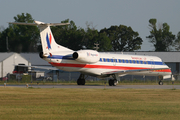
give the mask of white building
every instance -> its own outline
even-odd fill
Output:
[[[6,77],[8,73],[12,74],[15,67],[15,65],[22,64],[29,65],[30,67],[31,63],[19,54],[17,53],[0,53],[0,78]]]

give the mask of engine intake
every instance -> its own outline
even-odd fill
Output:
[[[78,53],[76,52],[73,53],[73,58],[76,59],[78,58]]]

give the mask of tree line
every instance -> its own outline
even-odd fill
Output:
[[[52,26],[51,29],[53,33],[55,39],[57,43],[69,48],[73,50],[88,49],[94,49],[95,45],[93,44],[99,44],[99,48],[98,51],[133,51],[141,49],[141,46],[143,41],[138,32],[134,31],[130,26],[121,25],[117,26],[112,26],[108,28],[104,28],[99,31],[94,28],[91,24],[87,23],[86,26],[88,26],[84,29],[75,25],[74,21],[67,19],[60,22],[63,23],[69,22],[70,24],[66,26]],[[0,31],[0,52],[38,52],[42,51],[42,47],[41,47],[39,31],[38,27],[34,26],[26,26],[11,24],[8,25],[10,26],[5,29]],[[170,26],[166,23],[160,24],[157,26],[157,19],[150,19],[149,22],[150,34],[147,38],[149,42],[153,44],[155,51],[165,51],[180,50],[180,31],[177,36],[173,34],[170,30]],[[22,13],[14,17],[14,22],[23,22],[32,23],[35,21],[29,13]]]

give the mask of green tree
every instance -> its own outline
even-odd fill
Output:
[[[73,50],[88,49],[94,49],[94,43],[100,43],[100,51],[109,50],[109,46],[105,44],[109,43],[108,42],[108,37],[107,37],[103,34],[99,34],[99,33],[93,26],[91,29],[90,24],[86,23],[87,27],[85,31],[83,28],[77,28],[74,22],[72,21],[70,21],[70,25],[64,26],[59,26],[51,27],[52,29],[53,34],[55,39],[57,43],[69,48]],[[65,23],[69,22],[69,19],[65,20],[60,23]]]
[[[167,23],[159,24],[158,28],[157,25],[157,20],[155,19],[150,19],[149,22],[149,26],[151,30],[150,33],[150,35],[146,37],[150,40],[148,41],[153,44],[155,48],[155,51],[170,51],[172,48],[173,44],[175,41],[175,35],[172,34],[172,32],[170,32],[170,27]]]
[[[141,48],[142,40],[139,36],[138,32],[134,32],[131,27],[128,27],[124,25],[120,25],[118,26],[111,26],[111,27],[107,29],[105,28],[100,31],[100,33],[105,33],[108,38],[109,38],[111,42],[113,52],[114,51],[132,51],[137,50]]]
[[[101,33],[97,31],[99,30],[95,29],[95,26],[93,26],[93,23],[90,23],[86,22],[86,24],[87,28],[86,28],[82,43],[84,44],[82,45],[89,49],[96,49],[95,46],[95,44],[99,44],[98,52],[99,51],[110,51],[112,48],[110,39],[107,37],[105,33]]]
[[[83,46],[88,49],[94,49],[94,44],[97,43],[98,43],[98,31],[96,29],[92,29],[89,27],[87,27],[87,29],[84,33],[82,41],[82,46]]]
[[[99,37],[98,35],[97,43],[99,43],[99,47],[98,51],[111,51],[112,49],[111,40],[107,37],[106,33],[100,33],[99,31]]]
[[[8,37],[9,47],[10,51],[17,52],[36,52],[38,47],[37,44],[40,39],[39,38],[39,29],[35,26],[28,26],[18,25],[10,24],[8,28],[5,29],[2,33],[1,39],[3,40],[2,43],[2,44],[6,46],[5,44],[6,37]],[[24,14],[23,12],[20,16],[18,13],[18,15],[14,17],[15,22],[23,22],[32,23],[34,20],[30,14],[28,13]],[[7,49],[3,48],[2,47],[1,51],[7,51]]]
[[[175,40],[174,44],[175,50],[180,50],[180,32],[178,32],[177,37]]]
[[[84,30],[80,28],[81,29],[77,29],[77,28],[74,22],[72,21],[70,21],[70,25],[62,26],[57,26],[51,27],[54,37],[57,43],[69,48],[74,50],[78,50],[82,48],[81,44],[84,32]],[[65,23],[69,22],[69,19],[65,20],[60,23]]]
[[[8,51],[6,46],[7,46],[6,40],[7,38],[7,34],[9,29],[5,29],[5,30],[1,32],[0,37],[0,52],[7,52]]]

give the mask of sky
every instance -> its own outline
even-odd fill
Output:
[[[150,34],[150,30],[148,26],[149,24],[149,19],[156,18],[158,24],[166,23],[170,26],[170,30],[175,36],[180,30],[180,0],[0,0],[0,25],[1,29],[9,26],[7,22],[14,22],[14,17],[18,15],[18,14],[27,13],[31,14],[33,19],[44,22],[49,23],[58,23],[66,19],[74,21],[77,27],[86,28],[86,22],[91,23],[92,26],[99,31],[104,28],[108,28],[113,25],[118,25],[116,26],[123,25],[130,26],[133,30],[139,33],[139,37],[143,38],[143,43],[140,51],[153,51],[154,49],[153,44],[149,43],[146,37]]]

